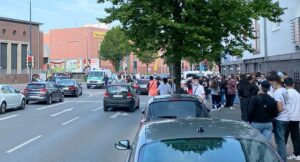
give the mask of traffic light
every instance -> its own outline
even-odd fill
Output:
[[[28,55],[27,54],[26,63],[27,67],[30,68],[32,67],[32,56]]]

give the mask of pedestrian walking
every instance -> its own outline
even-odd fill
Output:
[[[103,80],[106,88],[108,85],[108,83],[109,79],[107,75],[105,73]]]
[[[233,76],[232,74],[227,82],[227,96],[226,103],[225,107],[230,107],[230,109],[234,109],[234,107],[233,106],[236,94],[236,87],[237,83],[234,77],[234,74]]]
[[[192,83],[193,82],[192,88],[193,92],[192,94],[198,96],[201,101],[204,101],[205,97],[205,92],[203,87],[200,83],[199,85],[199,79],[196,75],[194,76],[193,77]]]
[[[226,84],[227,84],[226,79],[226,77],[224,76],[222,76],[219,82],[220,86],[221,94],[221,107],[224,107],[225,106],[226,98],[227,89]]]
[[[291,133],[291,138],[294,152],[293,155],[287,157],[288,160],[300,160],[300,136],[299,131],[300,111],[300,95],[294,88],[294,80],[291,78],[289,77],[284,80],[284,83],[288,91],[288,97],[289,102],[287,105],[289,112],[289,121],[287,129],[285,135],[285,142],[287,145],[288,138]]]
[[[279,113],[279,115],[274,119],[273,123],[275,140],[277,146],[277,150],[279,154],[284,161],[285,162],[287,161],[287,156],[285,140],[285,134],[288,126],[289,120],[289,111],[287,106],[289,102],[288,93],[287,89],[283,88],[282,86],[282,82],[281,77],[276,74],[271,74],[268,78],[271,84],[274,89],[274,98],[277,102],[277,106]]]
[[[268,81],[264,81],[259,84],[261,84],[260,89],[260,93],[256,96],[252,97],[250,102],[248,116],[249,122],[252,126],[263,134],[267,140],[271,142],[272,136],[273,125],[272,124],[273,119],[278,115],[277,103],[274,98],[273,98],[267,94],[270,88],[270,84]]]
[[[212,103],[212,107],[211,111],[218,110],[219,110],[221,106],[220,103],[221,105],[220,100],[220,88],[217,81],[217,78],[213,78],[211,81],[211,93]]]
[[[168,79],[167,78],[163,78],[163,83],[158,86],[158,94],[161,95],[166,95],[171,94],[172,90],[172,88],[168,83]]]
[[[148,93],[150,97],[157,96],[158,94],[158,84],[156,80],[154,80],[153,76],[150,76],[149,78],[150,80],[147,86],[148,90]]]

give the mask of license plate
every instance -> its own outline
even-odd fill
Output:
[[[38,98],[40,96],[30,96],[30,98]]]
[[[63,88],[63,90],[70,90],[68,89],[70,88],[67,87]]]
[[[114,98],[118,98],[123,97],[123,95],[113,95]]]

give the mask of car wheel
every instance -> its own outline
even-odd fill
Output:
[[[30,101],[28,100],[26,100],[26,104],[29,104]]]
[[[79,97],[80,93],[79,94],[79,90],[78,90],[75,95],[77,97]]]
[[[103,109],[105,112],[108,111],[108,107],[107,106],[103,106]]]
[[[50,95],[48,99],[47,104],[51,105],[52,103],[52,96]]]
[[[64,102],[64,94],[62,94],[60,99],[59,102]]]
[[[25,99],[23,99],[19,108],[20,109],[22,110],[25,109],[26,103],[25,104]]]
[[[6,103],[3,102],[0,107],[0,114],[2,114],[6,113]]]

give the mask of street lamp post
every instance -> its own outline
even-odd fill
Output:
[[[29,33],[30,41],[30,42],[28,55],[31,56],[32,56],[32,26],[31,11],[31,0],[30,1],[30,10],[29,8],[30,12],[29,10],[30,18],[29,32],[30,34]],[[32,78],[32,66],[29,66],[29,82],[31,82]]]

